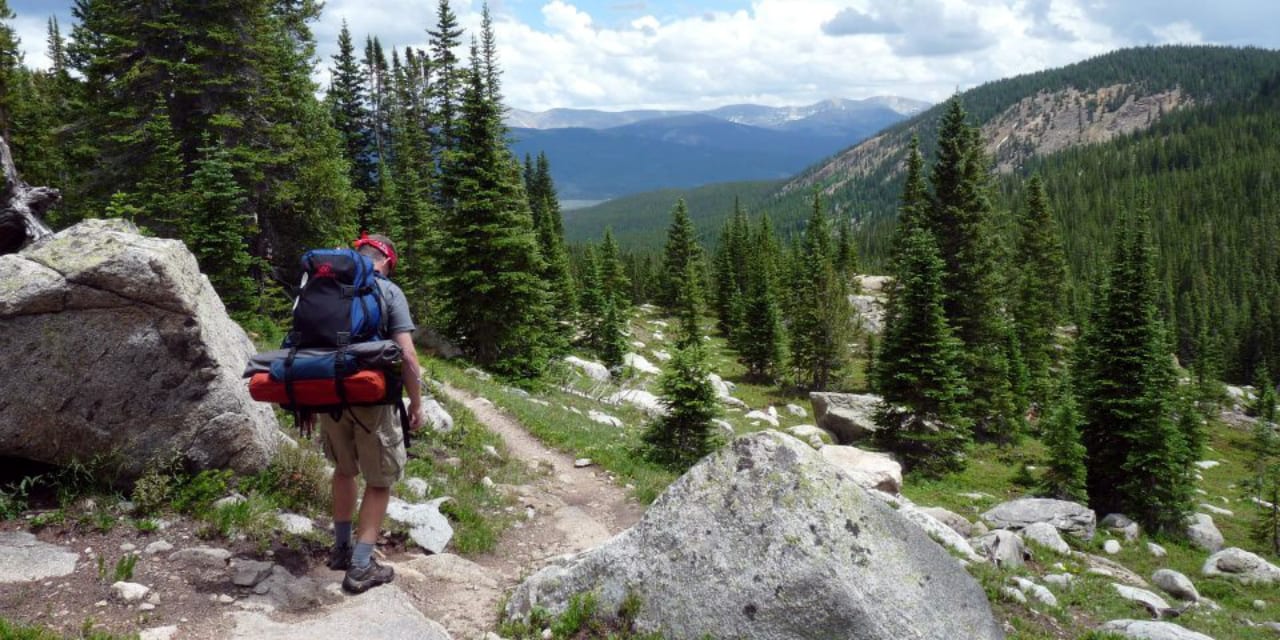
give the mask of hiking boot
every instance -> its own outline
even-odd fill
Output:
[[[371,557],[369,566],[363,567],[351,567],[347,571],[342,584],[343,589],[348,592],[354,594],[362,593],[375,586],[391,582],[394,576],[394,569],[378,564],[376,560]]]
[[[345,571],[351,568],[352,564],[353,547],[350,545],[334,545],[330,550],[326,565],[329,569]]]

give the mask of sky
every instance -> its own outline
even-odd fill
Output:
[[[1148,44],[1222,44],[1280,49],[1280,0],[490,0],[508,106],[537,111],[558,107],[616,110],[641,108],[706,109],[732,104],[803,105],[826,99],[894,95],[934,102],[991,80],[1069,64],[1119,48]],[[434,28],[437,0],[327,0],[321,18],[312,24],[320,60],[315,78],[324,87],[341,23],[345,20],[358,43],[376,35],[385,48],[426,47],[427,28]],[[57,15],[64,35],[71,31],[70,0],[8,0],[28,66],[45,67],[45,33],[49,15]],[[469,34],[479,32],[481,0],[449,0]]]

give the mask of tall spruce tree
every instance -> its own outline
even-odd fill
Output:
[[[371,146],[370,116],[366,104],[367,92],[360,66],[355,57],[351,35],[344,18],[338,39],[338,52],[332,56],[333,64],[330,70],[330,86],[327,96],[335,129],[341,138],[345,156],[350,164],[350,183],[366,195],[366,205],[374,201],[373,181],[375,170],[375,151]],[[362,208],[361,217],[362,226],[368,228],[367,212]]]
[[[464,32],[448,0],[438,0],[436,16],[436,29],[428,30],[431,67],[433,71],[431,116],[429,127],[433,134],[434,156],[445,162],[449,153],[458,146],[459,110],[467,75],[455,52],[462,42],[461,38]],[[438,183],[438,205],[446,211],[454,206],[454,201],[459,195],[458,186],[447,172],[443,172]]]
[[[254,260],[245,250],[246,239],[251,235],[250,218],[245,210],[247,197],[233,175],[230,152],[220,144],[214,143],[201,149],[201,157],[197,160],[186,205],[191,215],[183,221],[183,235],[204,271],[228,308],[241,310],[254,308],[255,284],[249,275]]]
[[[743,326],[746,289],[748,255],[750,250],[750,230],[748,220],[739,200],[735,198],[733,215],[724,225],[714,260],[714,295],[712,299],[719,329],[733,347],[738,349],[737,335]]]
[[[596,250],[594,246],[588,245],[583,252],[579,267],[577,280],[581,283],[581,290],[579,299],[578,322],[583,334],[583,344],[591,350],[598,350],[602,343],[600,327],[605,314],[605,306],[610,300],[604,289]]]
[[[739,360],[746,368],[748,377],[764,381],[775,381],[784,367],[786,337],[779,295],[777,290],[776,257],[779,252],[767,215],[764,215],[755,234],[749,239],[750,245],[747,255],[746,283],[743,307],[743,318],[736,338]]]
[[[846,365],[848,358],[848,343],[852,337],[852,314],[848,300],[848,285],[836,273],[830,227],[819,196],[815,192],[811,213],[805,228],[801,246],[797,256],[795,277],[791,282],[795,297],[791,314],[791,362],[800,383],[811,390],[825,390]]]
[[[944,280],[946,318],[963,346],[963,373],[975,391],[965,401],[965,412],[978,430],[989,437],[1007,441],[1016,436],[1022,421],[1012,389],[1007,320],[1003,312],[1002,288],[994,213],[990,198],[990,176],[987,158],[977,129],[967,124],[965,112],[958,98],[953,98],[948,104],[940,125],[936,158],[931,175],[934,194],[923,223],[933,234],[945,265]]]
[[[1051,369],[1055,363],[1057,349],[1055,331],[1064,316],[1066,277],[1066,263],[1061,238],[1049,207],[1043,183],[1038,176],[1033,176],[1027,185],[1027,206],[1017,219],[1015,258],[1012,272],[1013,286],[1011,309],[1016,329],[1017,342],[1029,379],[1028,395],[1036,402],[1047,403],[1051,382]]]
[[[1250,463],[1250,476],[1244,484],[1246,496],[1254,505],[1254,514],[1250,529],[1251,536],[1254,541],[1265,546],[1272,554],[1280,554],[1280,428],[1277,424],[1277,407],[1275,388],[1266,366],[1260,364],[1254,375],[1254,382],[1259,394],[1250,410],[1257,418],[1253,428],[1252,440],[1253,454]]]
[[[21,63],[20,41],[9,22],[16,17],[5,0],[0,0],[0,135],[7,141],[12,141],[11,121],[13,117],[14,103],[13,87],[17,84]]]
[[[631,306],[631,287],[621,255],[620,249],[610,228],[606,228],[599,253],[601,281],[606,297],[622,311],[629,313]]]
[[[1157,306],[1158,293],[1154,268],[1154,251],[1149,244],[1145,212],[1123,221],[1109,274],[1096,297],[1090,320],[1079,339],[1074,370],[1078,372],[1076,391],[1083,416],[1082,439],[1087,451],[1087,487],[1090,505],[1096,512],[1123,512],[1153,531],[1177,531],[1190,507],[1193,486],[1192,461],[1186,438],[1172,418],[1171,403],[1176,377]]]
[[[490,102],[477,45],[472,46],[471,68],[458,119],[459,146],[447,155],[443,171],[458,188],[454,205],[442,212],[441,226],[444,237],[439,256],[439,290],[443,299],[446,331],[467,354],[498,373],[518,378],[535,378],[543,372],[549,355],[550,312],[547,287],[541,276],[545,269],[525,192],[519,163],[505,146],[499,106]]]
[[[690,265],[694,266],[693,273],[700,274],[702,253],[696,238],[696,232],[689,215],[685,201],[681,197],[672,210],[672,220],[668,230],[664,251],[662,275],[658,298],[659,305],[671,311],[675,311],[682,289],[693,284],[685,281],[690,271]]]
[[[970,441],[968,422],[960,410],[967,391],[961,369],[961,345],[953,335],[945,317],[943,284],[944,264],[939,255],[932,234],[919,227],[907,226],[899,231],[902,236],[895,243],[901,250],[895,257],[896,284],[891,291],[886,313],[884,334],[871,377],[874,389],[884,397],[883,406],[877,411],[878,441],[901,457],[907,469],[931,475],[960,470],[964,465],[964,454]]]
[[[572,321],[576,313],[576,288],[563,235],[563,225],[558,197],[550,172],[549,162],[544,152],[540,153],[535,163],[526,157],[525,170],[526,190],[538,236],[540,249],[548,267],[542,277],[547,281],[551,295],[553,313],[558,327],[557,332],[566,344],[571,334]]]
[[[660,397],[667,412],[649,424],[642,437],[647,458],[677,471],[684,471],[713,450],[717,443],[717,434],[710,422],[719,415],[719,406],[715,391],[710,381],[711,372],[699,331],[689,335],[689,326],[682,326],[680,339],[672,358],[659,379]],[[696,315],[700,315],[697,299],[685,299],[684,304],[691,304]]]
[[[1059,385],[1059,391],[1053,403],[1048,406],[1041,424],[1041,434],[1048,453],[1044,466],[1045,470],[1040,482],[1039,493],[1051,498],[1081,502],[1087,501],[1087,484],[1086,450],[1081,440],[1082,416],[1069,380],[1065,377]]]

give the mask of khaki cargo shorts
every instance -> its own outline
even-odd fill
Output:
[[[350,476],[361,475],[369,487],[390,487],[402,478],[407,457],[400,423],[394,405],[349,407],[336,421],[326,412],[318,416],[322,445],[326,458],[334,464],[338,473]]]

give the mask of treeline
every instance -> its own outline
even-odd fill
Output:
[[[463,60],[464,34],[447,0],[440,0],[427,49],[384,50],[376,37],[367,37],[361,57],[345,25],[330,65],[331,83],[321,100],[313,83],[314,43],[308,24],[318,16],[320,3],[261,0],[138,3],[127,0],[76,0],[70,40],[52,18],[48,28],[49,70],[34,71],[21,64],[5,0],[0,0],[0,125],[28,182],[62,188],[66,200],[49,221],[58,228],[88,217],[126,217],[156,235],[180,238],[192,249],[232,314],[259,329],[283,320],[300,253],[306,248],[347,244],[362,230],[389,234],[401,254],[397,274],[420,324],[450,340],[478,363],[515,379],[541,376],[550,358],[567,349],[578,304],[558,204],[546,157],[519,161],[508,151],[495,40],[488,8]]]

